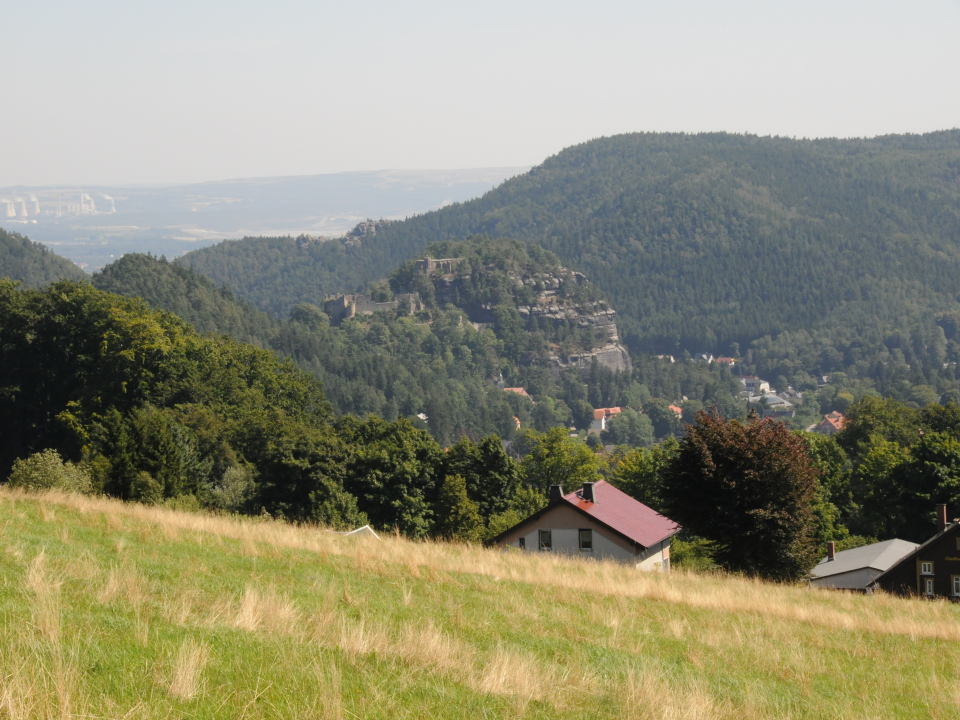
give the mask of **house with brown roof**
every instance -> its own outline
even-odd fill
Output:
[[[845,424],[845,417],[840,413],[835,411],[824,415],[822,421],[814,427],[813,432],[822,435],[828,436],[833,435],[842,430]]]
[[[597,408],[594,412],[594,418],[588,431],[593,433],[598,434],[607,428],[607,425],[612,417],[621,413],[622,409],[619,407],[611,408]]]
[[[490,544],[513,548],[523,552],[552,552],[587,558],[612,560],[633,565],[642,570],[668,571],[670,567],[670,547],[672,538],[681,529],[679,525],[604,481],[585,483],[580,490],[564,495],[560,485],[551,486],[549,505],[493,539]]]
[[[892,594],[928,598],[944,598],[960,602],[960,521],[947,522],[947,505],[941,504],[936,507],[938,530],[936,534],[874,579],[870,586],[871,590],[878,588]]]

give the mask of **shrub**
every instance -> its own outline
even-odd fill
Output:
[[[209,501],[214,508],[230,513],[240,512],[253,495],[256,488],[253,471],[247,467],[235,466],[227,469],[224,473],[220,482],[211,489]]]
[[[35,490],[58,489],[69,492],[88,494],[93,493],[93,485],[89,474],[82,468],[69,461],[64,462],[56,450],[48,449],[15,462],[8,480],[9,486]]]

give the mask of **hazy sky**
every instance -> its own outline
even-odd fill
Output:
[[[3,110],[0,114],[0,184],[193,182],[214,179],[394,168],[455,168],[535,164],[564,147],[602,135],[644,130],[717,130],[803,136],[854,136],[927,131],[960,126],[960,0],[831,2],[605,1],[444,0],[440,2],[176,0],[125,2],[36,0],[4,3],[0,31]]]

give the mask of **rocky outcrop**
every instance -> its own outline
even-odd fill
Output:
[[[518,313],[524,321],[536,320],[542,328],[544,320],[557,326],[577,327],[593,333],[581,333],[589,344],[592,335],[594,345],[591,350],[563,357],[558,354],[550,356],[549,366],[556,375],[570,367],[580,368],[587,377],[595,365],[617,372],[629,372],[632,368],[628,352],[620,345],[615,312],[604,299],[585,299],[597,295],[574,290],[590,283],[582,273],[560,267],[548,272],[522,272],[518,270],[505,270],[508,284],[512,284]],[[459,266],[461,258],[436,259],[427,257],[416,262],[415,270],[430,274],[438,304],[452,303],[465,310],[475,327],[488,326],[495,322],[493,303],[477,303],[463,302],[465,284],[469,279]]]
[[[552,356],[550,360],[550,368],[555,377],[565,370],[571,368],[579,368],[585,379],[590,377],[595,361],[598,368],[604,368],[613,372],[629,372],[633,369],[628,351],[618,343],[613,343],[588,353],[574,354],[566,357]]]

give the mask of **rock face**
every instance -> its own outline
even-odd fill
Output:
[[[566,356],[550,354],[549,366],[556,375],[569,367],[579,367],[587,377],[595,363],[614,372],[629,372],[632,368],[628,352],[619,343],[619,337],[615,319],[616,313],[604,299],[592,300],[572,299],[585,294],[570,289],[588,285],[588,279],[581,273],[560,267],[548,272],[522,272],[515,270],[506,271],[507,285],[512,285],[517,311],[524,321],[537,320],[541,326],[544,320],[556,326],[578,327],[581,331],[593,330],[594,348]],[[495,320],[493,303],[463,302],[465,284],[470,276],[462,270],[460,258],[433,259],[428,257],[417,261],[415,268],[418,272],[430,274],[439,304],[451,303],[465,310],[475,326],[490,326]]]
[[[574,367],[579,368],[582,372],[584,377],[588,378],[592,372],[595,360],[598,367],[607,369],[613,372],[629,372],[633,369],[628,351],[618,343],[612,343],[589,353],[574,354],[567,357],[551,356],[550,361],[551,372],[556,376],[566,369]]]

